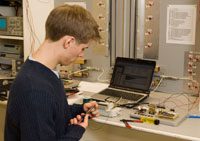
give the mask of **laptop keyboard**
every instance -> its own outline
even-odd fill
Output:
[[[106,89],[100,92],[100,93],[104,95],[115,97],[126,99],[134,101],[136,101],[145,96],[143,95],[141,95],[128,92],[114,90],[112,89]]]

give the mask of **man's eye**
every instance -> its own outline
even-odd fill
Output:
[[[87,48],[83,48],[82,51],[83,51],[89,47],[85,47]]]

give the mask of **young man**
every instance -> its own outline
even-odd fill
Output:
[[[71,63],[79,57],[83,56],[84,49],[88,47],[92,41],[98,41],[100,37],[97,24],[89,12],[79,6],[73,6],[65,5],[55,8],[50,14],[46,22],[46,36],[44,41],[37,51],[32,54],[26,61],[17,76],[11,88],[7,108],[5,128],[5,141],[79,141],[88,125],[88,116],[98,116],[98,106],[96,102],[92,102],[82,105],[68,105],[65,95],[64,88],[58,74],[55,69],[58,64],[67,65]],[[80,115],[87,111],[94,106],[92,114],[86,114],[84,118]]]

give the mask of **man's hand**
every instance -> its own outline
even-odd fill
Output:
[[[91,118],[94,117],[95,117],[99,116],[98,105],[96,101],[91,101],[93,102],[85,103],[83,106],[83,108],[86,113],[92,108],[92,110],[88,113]]]
[[[87,128],[88,124],[88,122],[89,116],[90,118],[99,116],[98,105],[96,102],[97,101],[91,101],[93,102],[85,103],[83,106],[83,108],[86,113],[87,114],[82,113],[81,115],[77,115],[75,118],[71,119],[70,120],[70,124],[80,125],[81,126],[85,128]]]
[[[78,114],[75,118],[71,119],[70,120],[70,124],[79,125],[85,128],[89,127],[88,126],[88,121],[89,115],[87,114],[83,116],[79,115]],[[85,117],[84,118],[84,119],[81,118]]]

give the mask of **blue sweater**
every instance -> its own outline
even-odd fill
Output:
[[[50,69],[43,65],[35,61],[27,60],[18,74],[11,88],[8,102],[7,109],[5,127],[5,141],[75,141],[80,140],[86,129],[78,125],[70,125],[69,120],[74,117],[78,114],[84,112],[82,105],[69,105],[66,99],[63,85],[61,81]]]

